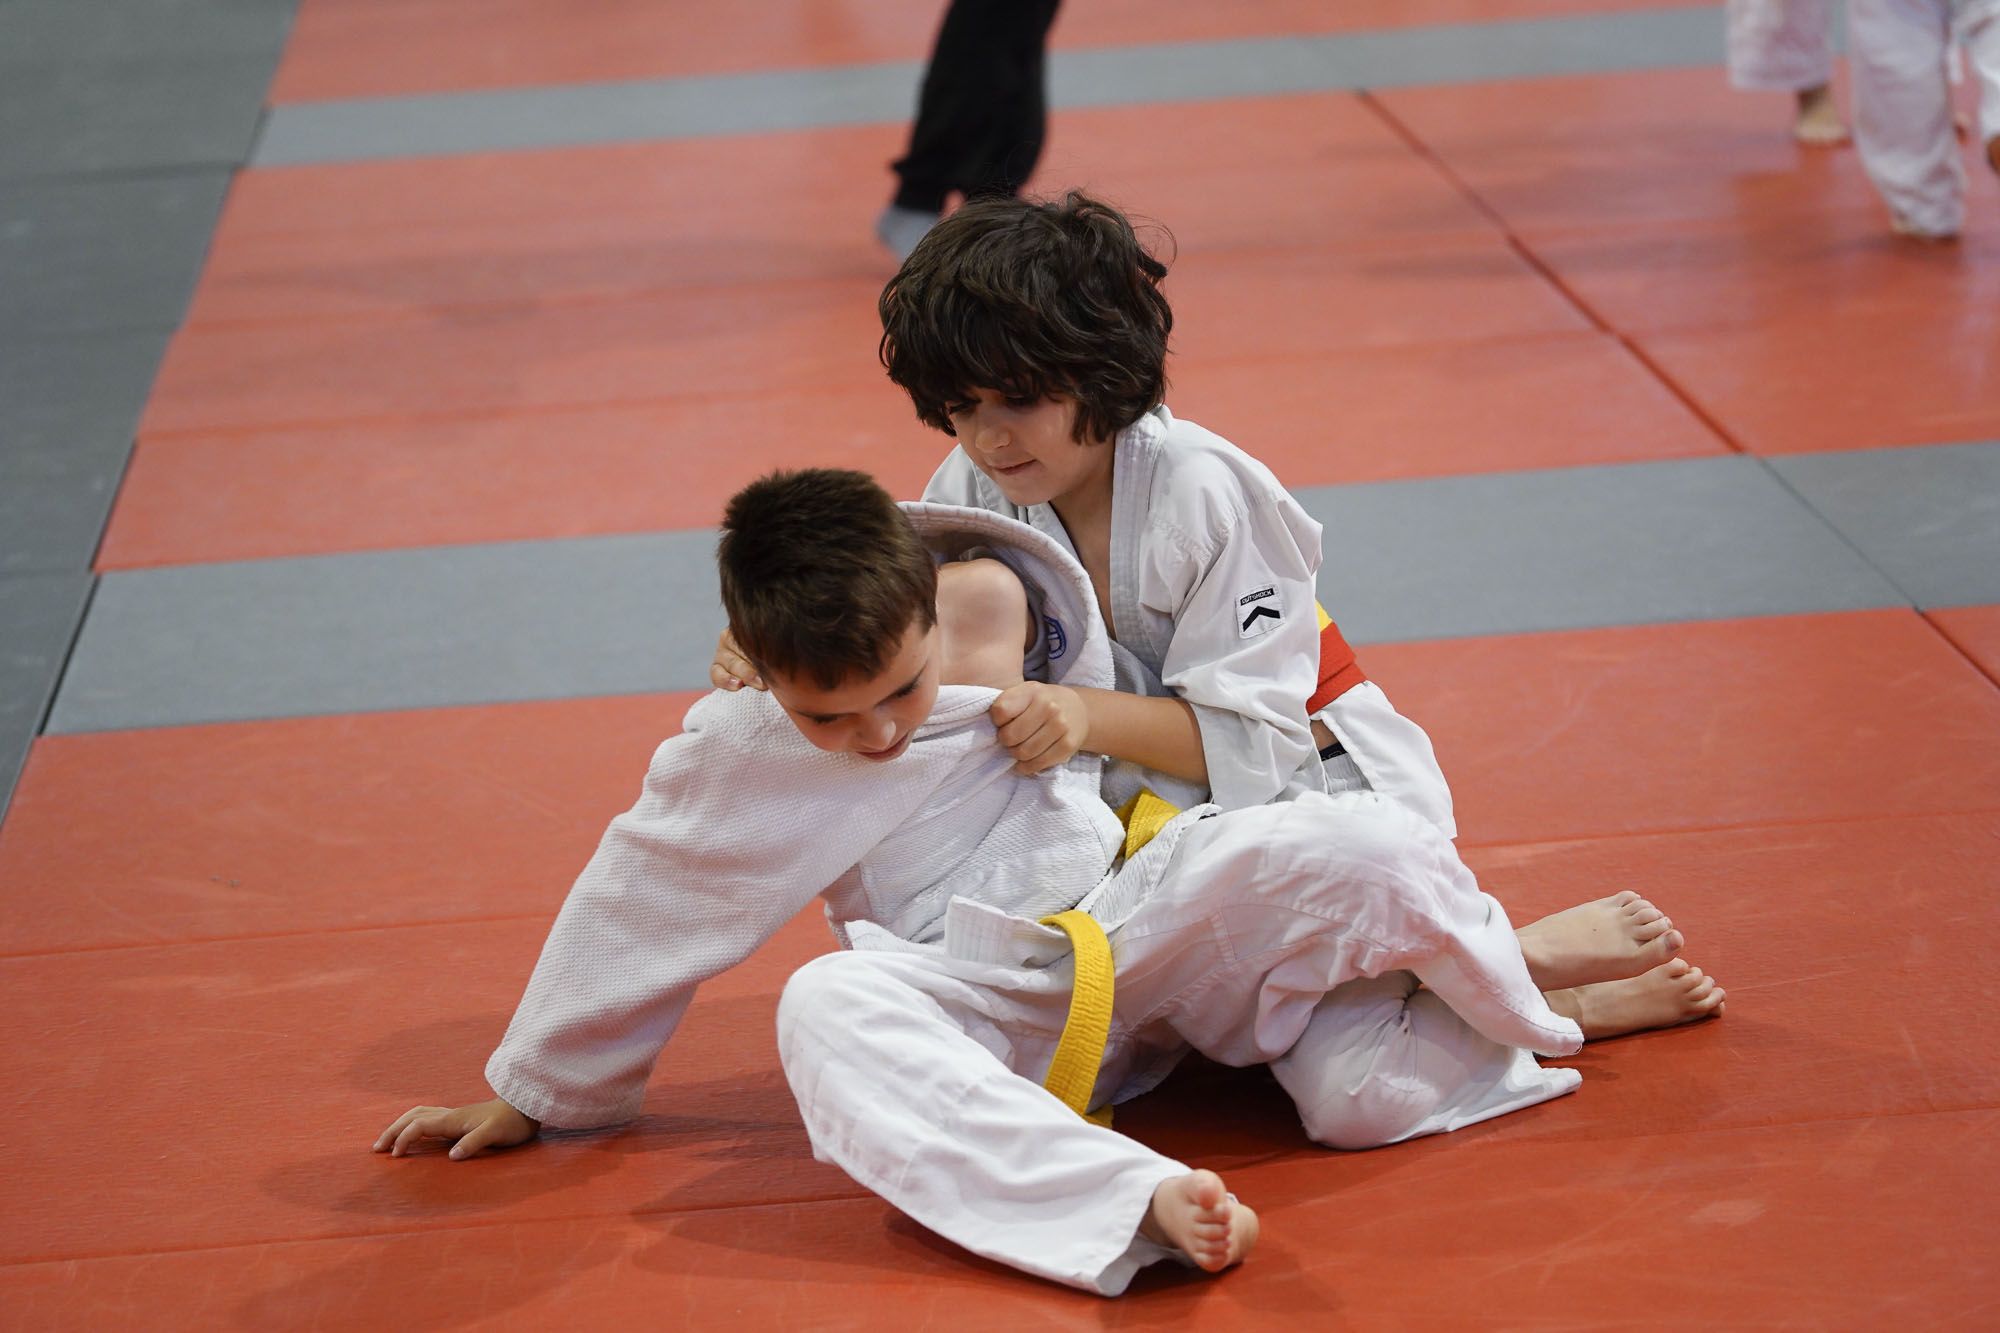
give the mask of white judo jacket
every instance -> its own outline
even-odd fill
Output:
[[[1162,404],[1115,438],[1109,599],[1117,640],[1112,646],[1120,690],[1140,694],[1173,693],[1194,708],[1210,776],[1206,793],[1165,775],[1113,764],[1106,779],[1107,798],[1117,802],[1142,783],[1183,808],[1208,798],[1228,810],[1329,788],[1304,709],[1319,683],[1320,647],[1315,607],[1323,530],[1264,464],[1214,433],[1174,415]],[[1380,688],[1369,681],[1348,690],[1316,715],[1339,738],[1368,787],[1401,802],[1453,837],[1456,833],[1449,790],[1424,731],[1396,711]],[[1074,557],[1074,546],[1052,506],[1014,506],[959,447],[944,460],[926,487],[924,500],[990,510],[1031,525]]]
[[[914,943],[942,938],[948,904],[959,895],[1028,919],[1069,908],[1100,883],[1112,864],[1124,835],[1100,791],[1101,758],[1085,754],[1032,780],[1019,778],[987,715],[996,690],[947,685],[904,755],[886,764],[818,750],[803,738],[775,700],[762,691],[712,692],[689,709],[682,732],[658,747],[636,805],[614,819],[562,907],[504,1039],[485,1069],[495,1094],[551,1127],[589,1127],[636,1116],[651,1072],[701,982],[739,963],[818,895],[843,944],[848,922],[866,922]],[[1044,536],[987,512],[909,503],[903,508],[942,560],[976,547],[1004,560],[1032,585],[1043,604],[1051,681],[1103,689],[1114,685],[1109,645],[1087,578],[1069,555]]]

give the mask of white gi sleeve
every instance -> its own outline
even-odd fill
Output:
[[[816,756],[792,730],[789,744],[770,746],[780,736],[770,721],[746,727],[742,718],[768,702],[711,695],[689,711],[684,732],[658,747],[636,806],[614,819],[560,911],[505,1037],[488,1062],[486,1076],[495,1093],[530,1117],[556,1127],[588,1127],[628,1120],[638,1113],[653,1065],[687,1008],[697,984],[740,962],[863,857],[908,811],[900,799],[850,800]]]
[[[1318,761],[1303,706],[1317,686],[1319,644],[1315,594],[1320,528],[1300,509],[1251,496],[1243,509],[1212,509],[1198,535],[1176,525],[1161,526],[1140,552],[1141,603],[1172,618],[1174,632],[1163,658],[1162,683],[1193,707],[1200,728],[1213,802],[1227,809],[1258,806],[1276,797],[1305,763]]]

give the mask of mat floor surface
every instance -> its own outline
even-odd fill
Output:
[[[1632,887],[1662,906],[1730,996],[1720,1020],[1586,1046],[1576,1094],[1454,1133],[1360,1154],[1315,1147],[1270,1074],[1195,1061],[1117,1115],[1120,1132],[1225,1179],[1263,1220],[1251,1261],[1216,1279],[1157,1265],[1114,1302],[1029,1279],[960,1251],[815,1158],[778,1063],[773,1018],[786,977],[834,944],[815,906],[698,994],[634,1122],[469,1162],[371,1155],[378,1130],[417,1100],[471,1101],[568,885],[699,692],[719,619],[710,551],[724,498],[771,467],[860,466],[913,497],[944,452],[877,364],[875,296],[893,267],[872,239],[940,3],[791,0],[758,9],[642,0],[130,0],[0,4],[0,115],[27,128],[0,155],[0,1098],[0,1328],[1622,1328],[1992,1329],[2000,1316],[2000,420],[2000,187],[1969,142],[1967,231],[1950,247],[1897,240],[1852,148],[1804,149],[1789,138],[1789,98],[1729,90],[1717,6],[1613,0],[1065,4],[1054,33],[1051,135],[1032,189],[1092,188],[1172,233],[1170,405],[1261,456],[1327,526],[1322,595],[1451,775],[1465,859],[1516,921]]]

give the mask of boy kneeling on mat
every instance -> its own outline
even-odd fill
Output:
[[[1048,536],[994,513],[927,504],[899,506],[863,474],[817,470],[778,474],[747,487],[729,503],[718,559],[731,631],[771,689],[707,695],[655,754],[637,805],[615,819],[565,902],[507,1033],[485,1068],[493,1101],[407,1111],[374,1144],[398,1156],[428,1137],[452,1140],[454,1159],[530,1140],[541,1126],[600,1127],[636,1116],[653,1066],[701,982],[740,962],[817,896],[843,949],[808,963],[788,981],[778,1011],[779,1053],[818,1158],[833,1162],[922,1224],[976,1253],[1067,1285],[1117,1295],[1141,1266],[1169,1257],[1215,1272],[1241,1260],[1257,1240],[1258,1219],[1212,1174],[1169,1159],[1105,1127],[1108,1106],[1151,1089],[1190,1048],[1227,1065],[1270,1064],[1316,1141],[1356,1149],[1460,1127],[1571,1091],[1581,1076],[1533,1058],[1576,1051],[1584,1032],[1552,1009],[1530,979],[1505,913],[1479,889],[1439,830],[1396,803],[1366,791],[1233,811],[1137,812],[1128,831],[1106,803],[1138,795],[1145,773],[1082,754],[1033,777],[1018,775],[987,714],[998,691],[1025,678],[1109,689],[1113,664],[1096,601],[1082,568]]]

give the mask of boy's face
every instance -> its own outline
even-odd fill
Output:
[[[877,675],[852,677],[834,689],[823,689],[808,677],[791,677],[771,670],[763,673],[772,695],[783,706],[803,736],[818,749],[852,754],[873,762],[886,762],[903,755],[916,728],[929,717],[939,689],[939,655],[935,628],[926,629],[913,620],[894,654]]]
[[[952,405],[947,413],[959,442],[975,465],[996,484],[1010,502],[1023,507],[1091,495],[1100,488],[1109,490],[1113,453],[1103,442],[1077,443],[1072,434],[1076,408],[1073,400],[1057,397],[1029,400],[1011,399],[996,390],[980,389],[968,401]]]

